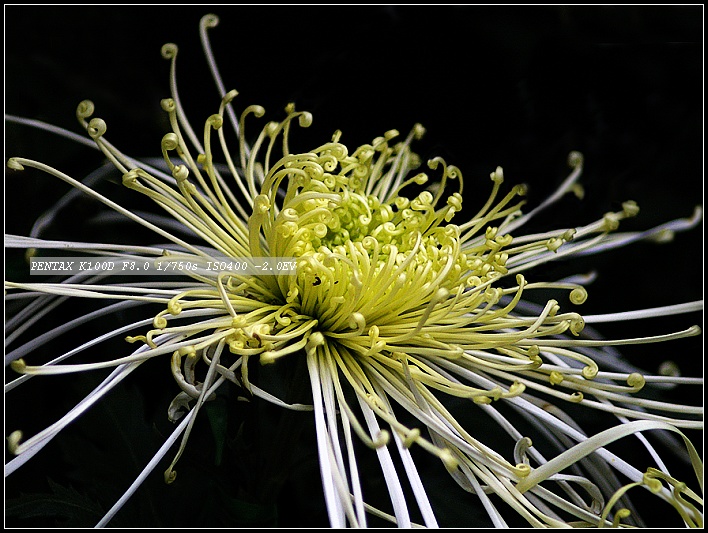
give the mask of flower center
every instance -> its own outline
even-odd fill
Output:
[[[462,253],[460,227],[449,223],[461,206],[460,192],[451,193],[444,205],[439,206],[447,179],[459,177],[457,169],[436,158],[430,164],[431,170],[442,166],[443,177],[436,191],[424,190],[411,199],[401,194],[410,184],[424,185],[428,180],[427,174],[420,173],[405,181],[403,177],[420,164],[418,157],[409,150],[410,139],[423,133],[418,126],[405,142],[389,145],[398,132],[390,132],[368,145],[361,146],[350,156],[336,133],[333,141],[309,153],[288,155],[275,164],[266,177],[249,223],[253,255],[261,252],[261,232],[271,256],[298,258],[297,276],[277,278],[281,294],[302,313],[318,321],[318,330],[332,334],[374,334],[371,329],[400,323],[404,313],[422,313],[421,321],[442,299],[489,282],[505,273],[507,256],[501,249],[511,243],[511,237],[498,235],[495,228],[488,228],[486,236],[475,249]],[[490,289],[482,293],[485,303],[497,304],[501,294],[499,290]]]

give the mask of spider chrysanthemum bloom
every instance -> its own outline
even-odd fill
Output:
[[[348,149],[341,133],[305,153],[290,153],[288,138],[293,128],[310,126],[311,116],[288,105],[284,119],[260,126],[251,144],[246,132],[264,109],[250,105],[238,116],[230,110],[237,92],[221,89],[222,102],[197,135],[189,124],[180,105],[175,76],[176,46],[166,45],[162,52],[172,63],[172,97],[161,102],[172,129],[162,138],[162,165],[148,165],[128,157],[106,140],[106,126],[88,101],[80,105],[76,116],[91,138],[123,176],[123,184],[157,202],[190,237],[118,205],[62,172],[29,159],[11,158],[10,169],[38,168],[66,181],[158,234],[158,246],[58,242],[8,237],[5,246],[64,249],[197,264],[180,282],[132,282],[128,287],[84,275],[55,284],[5,283],[12,295],[44,293],[12,320],[11,327],[36,321],[57,295],[159,304],[160,312],[112,333],[139,345],[129,356],[95,363],[31,365],[31,341],[8,353],[14,369],[28,376],[116,367],[107,379],[60,422],[23,442],[18,431],[9,436],[10,450],[18,455],[6,470],[14,471],[76,417],[147,360],[165,358],[180,390],[169,409],[169,417],[180,423],[168,443],[184,437],[165,478],[174,482],[178,461],[200,409],[226,380],[235,383],[244,393],[288,408],[314,411],[323,488],[331,525],[366,525],[366,512],[377,514],[361,488],[355,438],[376,451],[391,498],[394,521],[410,525],[409,506],[416,505],[426,526],[437,523],[409,450],[418,447],[435,456],[464,490],[476,494],[495,525],[505,525],[503,514],[510,508],[532,525],[608,525],[627,518],[618,500],[632,484],[643,485],[674,506],[688,524],[702,524],[701,498],[669,472],[640,432],[657,429],[680,434],[680,428],[702,429],[701,408],[656,401],[642,395],[646,383],[701,383],[700,379],[647,375],[612,365],[612,345],[665,341],[699,333],[698,327],[639,339],[602,340],[585,337],[585,324],[701,309],[701,303],[609,316],[582,317],[575,308],[587,297],[583,277],[545,282],[524,273],[549,261],[595,252],[693,226],[701,214],[644,233],[614,234],[622,220],[639,212],[632,201],[592,224],[531,235],[520,233],[525,222],[568,192],[580,193],[581,155],[570,154],[571,173],[548,202],[522,215],[524,186],[506,187],[500,167],[491,173],[485,200],[474,215],[462,218],[463,182],[460,171],[437,157],[423,164],[410,147],[424,132],[420,125],[403,137],[393,130],[360,147]],[[298,358],[307,369],[313,402],[286,404],[248,376],[255,364],[279,364],[285,358]],[[469,409],[493,422],[507,435],[507,449],[492,449],[456,419],[443,401],[450,396],[468,400]],[[563,408],[574,404],[617,416],[617,425],[594,436],[585,435]],[[639,467],[605,449],[612,441],[636,434],[658,463]],[[244,274],[232,261],[252,258],[292,259],[296,273]],[[497,405],[506,404],[549,436],[550,447],[540,450]],[[538,307],[525,300],[535,290],[552,291],[558,296]],[[690,441],[684,445],[700,481],[702,464]],[[202,28],[209,58],[206,30],[217,21],[206,16]],[[410,485],[413,498],[407,502],[403,490]],[[105,524],[123,501],[106,515]],[[81,352],[99,340],[77,347]]]

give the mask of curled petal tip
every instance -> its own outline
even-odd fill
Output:
[[[201,22],[202,27],[209,28],[213,28],[219,25],[219,17],[214,14],[207,14],[202,17]]]
[[[19,373],[24,373],[24,369],[25,370],[27,365],[23,359],[18,359],[13,361],[12,361],[10,367],[11,365],[12,370]]]
[[[22,431],[16,430],[10,434],[7,438],[8,446],[8,450],[14,455],[18,455],[18,450],[20,442],[22,439],[23,435]]]
[[[578,151],[571,151],[568,157],[568,165],[573,168],[576,168],[583,165],[584,157],[582,153]]]
[[[390,433],[386,430],[381,430],[373,442],[375,448],[380,448],[385,446],[389,443],[390,439]]]
[[[173,43],[167,43],[161,47],[161,54],[164,59],[172,59],[176,57],[178,50],[178,46]]]
[[[95,108],[94,103],[90,100],[83,100],[78,104],[76,112],[77,116],[80,120],[85,119],[93,115]]]
[[[107,126],[104,120],[97,118],[93,118],[89,123],[87,130],[91,138],[95,140],[103,136],[107,130]]]
[[[10,158],[7,163],[7,167],[13,170],[20,171],[24,170],[24,166],[15,158]]]
[[[170,467],[165,471],[164,475],[164,479],[166,484],[170,484],[173,483],[176,478],[176,472]]]

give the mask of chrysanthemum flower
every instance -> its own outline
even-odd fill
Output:
[[[113,369],[105,380],[56,423],[26,439],[19,429],[8,435],[9,450],[17,456],[5,466],[10,475],[147,360],[163,359],[175,380],[175,398],[165,409],[177,428],[137,479],[100,523],[106,525],[166,453],[174,456],[163,477],[170,484],[179,473],[179,461],[199,413],[223,385],[238,387],[244,399],[255,397],[287,409],[313,412],[322,484],[331,526],[365,526],[370,513],[404,526],[412,526],[411,508],[427,527],[438,525],[411,451],[423,449],[467,492],[478,499],[495,526],[506,526],[510,511],[534,526],[610,526],[627,521],[633,487],[644,487],[675,508],[687,525],[702,526],[702,499],[691,487],[702,489],[702,461],[683,429],[702,429],[702,407],[658,401],[644,392],[652,387],[702,385],[702,378],[645,374],[618,359],[613,346],[669,341],[701,333],[697,326],[647,337],[601,338],[585,326],[702,310],[702,302],[602,315],[581,316],[589,275],[546,281],[540,265],[624,246],[638,240],[657,240],[697,225],[702,211],[644,232],[617,232],[624,219],[638,215],[639,207],[632,201],[584,226],[524,235],[523,224],[570,192],[580,196],[583,159],[577,151],[569,155],[570,173],[555,193],[537,208],[523,213],[525,186],[506,186],[502,168],[493,169],[487,182],[464,182],[461,171],[438,157],[423,163],[411,147],[426,131],[418,124],[407,134],[389,130],[361,147],[349,148],[341,131],[307,152],[292,153],[289,138],[294,129],[310,126],[312,115],[288,105],[283,119],[254,126],[266,111],[256,104],[234,112],[236,91],[226,91],[211,54],[207,32],[218,20],[208,15],[200,23],[204,48],[222,99],[198,131],[186,119],[177,90],[175,45],[164,45],[163,56],[171,62],[171,97],[161,102],[172,129],[161,139],[161,164],[135,160],[108,141],[107,126],[87,100],[78,105],[77,117],[84,130],[122,176],[122,184],[157,203],[173,221],[132,211],[61,171],[34,160],[14,156],[7,164],[13,170],[36,168],[62,180],[155,233],[159,244],[153,246],[44,240],[38,231],[28,237],[6,236],[5,247],[116,257],[151,265],[178,264],[181,279],[132,277],[130,284],[118,284],[103,272],[79,273],[57,282],[6,282],[7,298],[27,303],[7,324],[7,363],[22,376],[5,386],[8,392],[31,377]],[[32,351],[93,317],[147,304],[158,304],[160,311],[86,342],[44,364],[33,364]],[[311,402],[287,403],[252,376],[256,365],[280,365],[285,358],[299,360],[311,390]],[[11,343],[68,297],[101,299],[107,306],[21,345]],[[360,441],[378,458],[393,512],[386,514],[362,489],[362,479],[373,474],[358,467]],[[658,434],[691,461],[697,479],[675,479],[644,432]],[[614,425],[595,434],[586,434],[571,415],[576,407],[614,417]],[[607,447],[619,439],[634,439],[655,461],[637,465]],[[121,335],[132,345],[122,356],[99,359],[102,341]],[[480,424],[468,428],[449,407],[448,398],[462,399]],[[241,261],[269,262],[274,272],[241,271]],[[505,446],[494,449],[486,443],[487,430],[504,434]],[[90,350],[96,361],[72,365],[70,357]],[[539,447],[523,430],[528,424],[547,439]],[[473,216],[462,216],[462,203],[480,203]],[[540,305],[527,297],[535,292],[544,295]],[[41,128],[41,123],[12,118]]]

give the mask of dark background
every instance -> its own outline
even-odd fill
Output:
[[[463,171],[466,205],[476,207],[488,198],[490,172],[501,164],[508,183],[528,182],[530,205],[538,204],[567,175],[566,154],[575,149],[585,154],[584,201],[569,197],[533,223],[531,230],[587,224],[631,198],[640,204],[640,216],[623,224],[624,229],[644,229],[691,213],[703,198],[703,76],[703,6],[663,7],[298,7],[215,7],[222,23],[209,34],[226,86],[240,90],[236,105],[263,104],[270,119],[280,119],[284,105],[292,100],[315,116],[311,129],[294,134],[295,148],[320,145],[338,128],[350,150],[395,127],[404,134],[418,121],[428,129],[425,140],[414,148],[426,159],[439,154]],[[108,124],[107,138],[131,156],[157,156],[167,123],[158,101],[169,95],[168,62],[159,57],[161,44],[175,41],[180,47],[177,70],[182,100],[198,134],[203,120],[218,109],[219,98],[201,56],[197,23],[207,8],[65,7],[6,6],[6,112],[49,122],[81,133],[73,114],[79,101],[89,97]],[[24,495],[7,519],[7,525],[91,525],[120,495],[161,442],[167,403],[174,391],[166,362],[152,367],[112,396],[104,408],[64,434],[7,481],[7,497]],[[179,525],[274,524],[291,525],[326,524],[313,441],[304,436],[293,449],[296,465],[280,498],[254,498],[265,491],[251,478],[269,464],[274,429],[259,429],[244,456],[252,459],[253,472],[238,466],[215,467],[213,439],[207,426],[190,443],[178,483],[162,486],[159,466],[141,497],[118,515],[113,525]],[[557,279],[569,273],[597,270],[600,275],[581,311],[590,314],[673,304],[702,298],[703,247],[700,227],[666,245],[643,244],[565,265],[544,267],[536,279]],[[77,401],[82,384],[61,378],[38,378],[24,390],[9,393],[6,434],[19,427],[45,426]],[[6,155],[34,158],[80,178],[101,163],[100,153],[25,127],[6,125]],[[35,218],[68,189],[59,180],[34,172],[6,173],[5,232],[26,234]],[[622,350],[636,363],[652,372],[666,358],[677,361],[686,374],[702,374],[702,339]],[[442,525],[471,524],[479,512],[468,503],[448,500],[433,465],[424,465]],[[610,338],[672,332],[703,321],[698,315],[603,326],[602,332]],[[83,239],[95,232],[79,205],[68,217],[63,235]],[[279,413],[262,406],[244,416],[285,427]],[[649,518],[677,526],[671,508],[661,503]],[[8,277],[16,280],[22,263],[18,255],[8,254]],[[131,198],[109,182],[106,191],[114,197]],[[63,516],[68,500],[81,510]],[[692,387],[692,401],[701,403],[699,387]],[[313,432],[302,418],[303,436]]]

